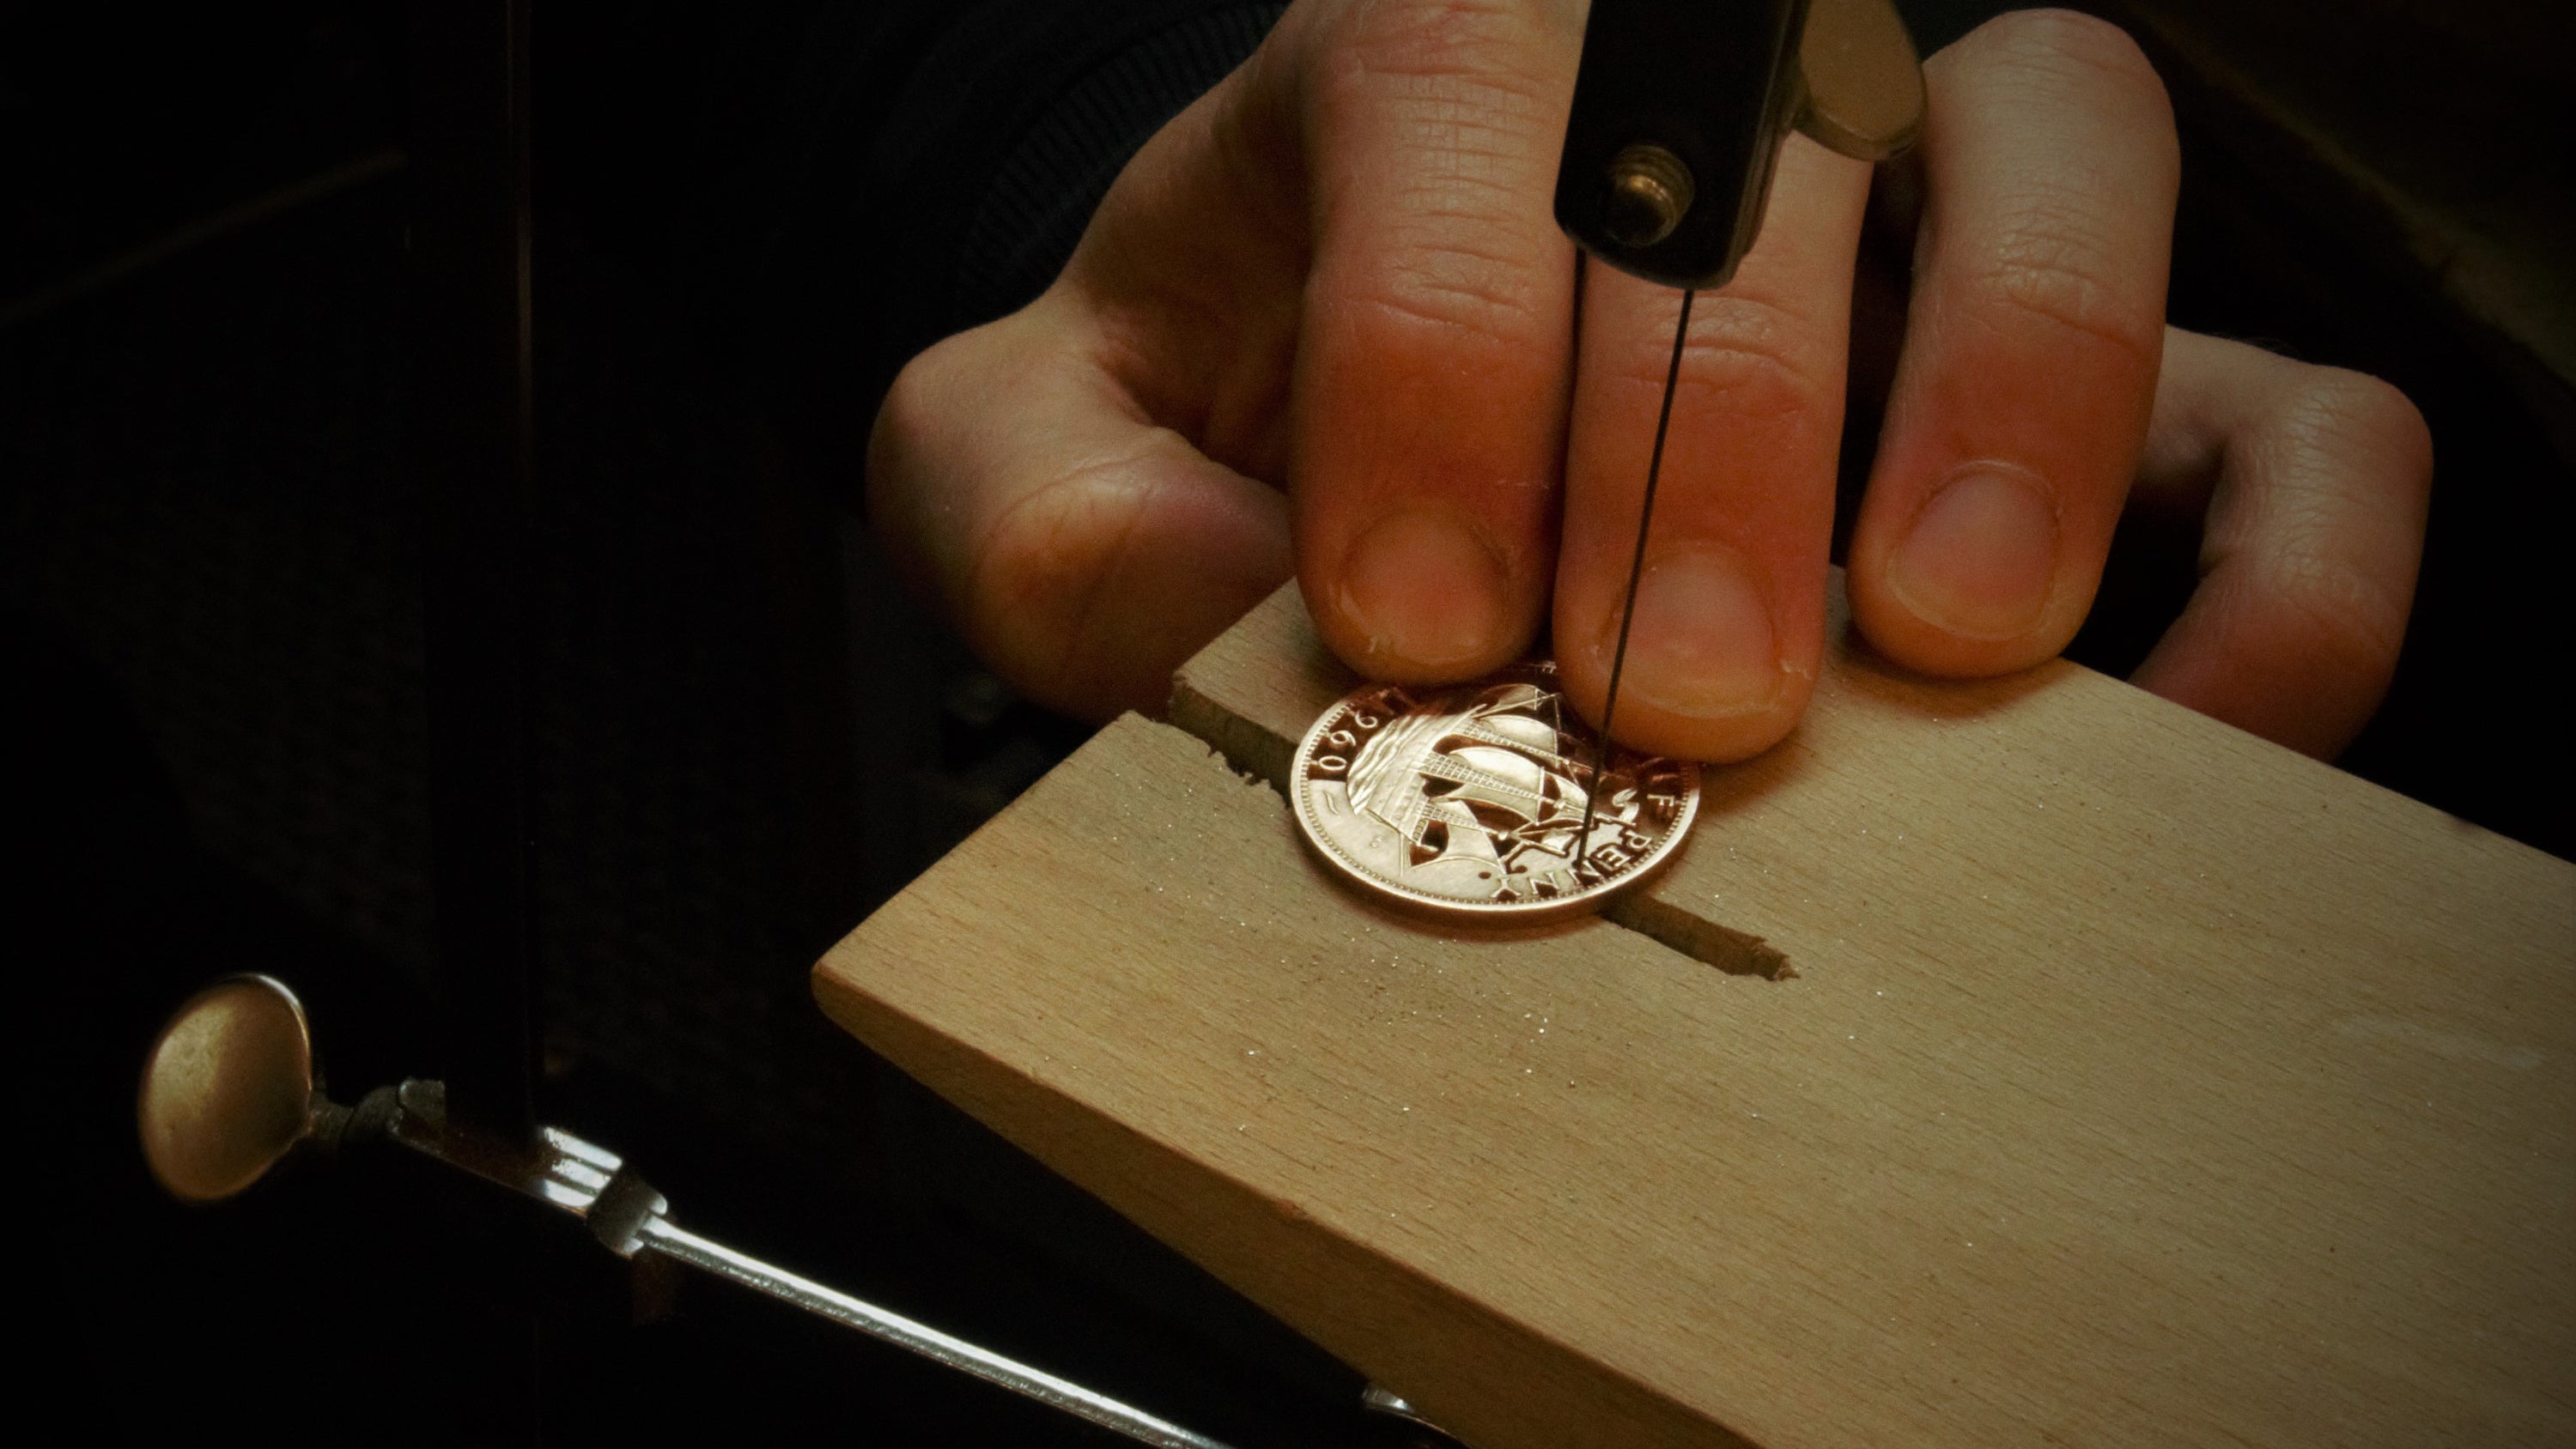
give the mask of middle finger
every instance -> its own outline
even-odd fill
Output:
[[[1727,286],[1697,297],[1680,370],[1621,686],[1615,733],[1624,744],[1656,753],[1709,760],[1745,758],[1784,736],[1807,704],[1821,653],[1825,586],[1844,387],[1849,295],[1871,168],[1793,134],[1783,144],[1763,231]],[[1572,699],[1596,722],[1604,705],[1681,293],[1595,265],[1586,283],[1566,469],[1566,500],[1553,623],[1557,658]]]

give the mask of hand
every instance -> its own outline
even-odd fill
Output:
[[[1575,702],[1598,719],[1679,294],[1592,265],[1577,318],[1575,257],[1549,206],[1580,41],[1582,6],[1553,0],[1300,0],[1248,62],[1156,135],[1119,176],[1057,284],[1024,311],[934,346],[902,373],[879,415],[869,454],[870,503],[882,536],[999,673],[1040,702],[1084,715],[1159,708],[1176,665],[1294,571],[1324,639],[1363,673],[1405,683],[1467,678],[1526,652],[1544,620]],[[2163,326],[2178,148],[2164,91],[2133,43],[2109,25],[2063,12],[1999,18],[1928,61],[1921,215],[1889,407],[1848,562],[1853,615],[1872,645],[1902,666],[1949,677],[2017,671],[2063,649],[2088,610],[2123,501],[2206,513],[2200,588],[2137,675],[2144,686],[2308,752],[2331,756],[2364,724],[2387,685],[2411,600],[2431,459],[2416,411],[2386,384]],[[1855,269],[1871,170],[1792,135],[1780,158],[1764,233],[1730,285],[1697,300],[1616,725],[1625,744],[1721,761],[1759,752],[1794,726],[1817,675]]]

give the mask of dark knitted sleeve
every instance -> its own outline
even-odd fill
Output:
[[[782,101],[778,173],[765,186],[774,215],[756,249],[757,349],[771,407],[794,439],[839,475],[851,475],[879,396],[905,360],[940,337],[1010,312],[1038,295],[1061,268],[1111,181],[1151,134],[1250,55],[1286,6],[1273,0],[987,0],[938,23],[906,25],[881,11],[868,35],[824,35]]]
[[[957,247],[953,316],[962,326],[1004,314],[1027,302],[1055,278],[1111,182],[1148,137],[1249,55],[1285,7],[1274,3],[1231,4],[1195,15],[1109,59],[1064,90],[1007,152],[978,201]]]

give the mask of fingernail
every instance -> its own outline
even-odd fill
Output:
[[[2010,639],[2026,633],[2039,622],[2052,593],[2057,561],[2058,529],[2054,498],[2038,479],[2020,469],[1974,464],[1945,483],[1924,505],[1888,564],[1886,581],[1891,591],[1921,620],[1959,634],[1984,639]]]
[[[1393,513],[1373,524],[1352,546],[1344,561],[1340,602],[1347,616],[1366,632],[1370,656],[1435,671],[1477,662],[1498,645],[1507,625],[1507,574],[1502,562],[1465,521],[1433,509],[1413,509]]]
[[[1756,712],[1770,706],[1783,684],[1768,604],[1745,559],[1731,549],[1719,546],[1679,550],[1653,558],[1639,584],[1622,692],[1670,713],[1691,718],[1718,718]],[[1605,670],[1616,647],[1619,620],[1614,609],[1598,646]]]

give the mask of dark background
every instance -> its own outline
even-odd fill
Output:
[[[271,970],[307,993],[338,1095],[435,1070],[414,434],[407,388],[403,22],[397,7],[274,0],[196,12],[117,2],[0,12],[0,643],[10,744],[21,1186],[36,1223],[21,1404],[73,1414],[106,1441],[279,1420],[333,1442],[451,1442],[476,1429],[484,1370],[534,1361],[545,1437],[567,1443],[828,1426],[862,1444],[1110,1442],[846,1334],[708,1283],[644,1286],[562,1224],[395,1160],[294,1169],[228,1206],[186,1211],[155,1196],[130,1145],[133,1077],[154,1024],[194,986],[227,970]],[[1046,267],[1017,255],[970,277],[920,275],[943,226],[886,141],[952,16],[926,7],[579,5],[536,9],[538,539],[534,769],[548,1117],[634,1158],[692,1226],[1245,1445],[1356,1441],[1356,1378],[870,1058],[811,1009],[803,973],[820,950],[1079,742],[1086,730],[1017,702],[890,584],[847,504],[873,385],[922,336],[1009,307]],[[2173,87],[2186,135],[2173,319],[2396,380],[2431,420],[2440,470],[2416,623],[2389,707],[2343,763],[2365,776],[2563,856],[2571,850],[2561,693],[2572,467],[2568,47],[2556,7],[2172,3],[2120,8]],[[2117,671],[2135,662],[2190,580],[2188,531],[2130,528],[2078,658]],[[1140,7],[1024,4],[961,11],[996,32],[1129,24]],[[1908,6],[1928,50],[1993,6]],[[1066,245],[1086,208],[1079,187],[1029,255]],[[1853,467],[1867,459],[1869,408],[1854,406]]]

